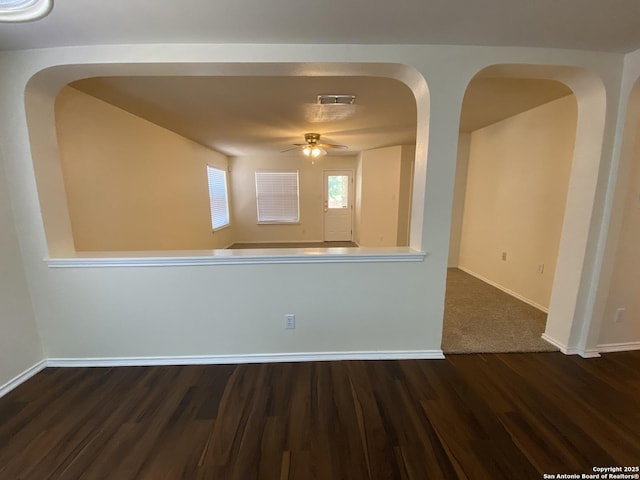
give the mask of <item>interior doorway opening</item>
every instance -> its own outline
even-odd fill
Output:
[[[353,237],[353,216],[354,192],[353,171],[349,170],[325,170],[323,173],[323,242],[352,241]]]
[[[578,113],[576,97],[567,85],[554,80],[535,78],[511,78],[489,71],[478,74],[470,83],[464,98],[461,118],[443,336],[443,352],[448,353],[558,350],[555,346],[543,340],[554,281],[574,153]]]

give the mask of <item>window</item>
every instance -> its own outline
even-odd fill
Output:
[[[230,225],[228,199],[227,180],[226,171],[211,166],[207,166],[207,170],[210,202],[212,230],[216,230]]]
[[[298,171],[256,171],[255,175],[256,179],[256,187],[257,215],[259,223],[299,223],[299,202]]]

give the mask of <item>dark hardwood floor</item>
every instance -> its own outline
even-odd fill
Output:
[[[364,361],[212,366],[88,368],[47,369],[0,400],[0,479],[7,479],[274,479],[541,479],[544,473],[591,473],[594,466],[632,466],[640,464],[640,352],[626,352],[587,360],[558,353],[459,355],[431,361]]]

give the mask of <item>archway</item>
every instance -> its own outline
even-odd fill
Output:
[[[568,179],[564,181],[566,193],[554,223],[560,228],[555,240],[557,256],[553,286],[548,281],[548,319],[542,337],[551,344],[559,348],[565,353],[581,353],[573,346],[576,342],[576,331],[580,330],[580,323],[584,321],[576,311],[579,294],[583,280],[583,268],[587,247],[587,238],[590,225],[604,131],[605,101],[604,88],[599,78],[584,70],[568,67],[548,67],[525,65],[497,65],[485,69],[478,74],[483,77],[497,77],[505,79],[525,79],[560,82],[573,92],[577,101],[577,119],[573,152],[566,152],[566,141],[563,148],[568,156],[571,170]],[[494,250],[493,270],[505,270],[496,274],[497,278],[508,279],[510,274],[513,285],[522,285],[517,270],[509,272],[499,262],[508,262],[509,253],[507,247],[502,248],[498,245],[490,245]],[[537,262],[534,256],[541,254],[529,252],[528,256],[521,252],[522,268],[530,268],[533,274],[554,274],[553,266],[549,272],[548,262],[541,258]],[[524,179],[523,187],[523,198],[528,188],[525,183],[535,186],[535,182],[528,182]],[[515,288],[501,288],[519,296]],[[484,224],[475,224],[476,235]],[[524,232],[520,235],[534,235],[536,231]],[[493,189],[505,187],[494,185]],[[556,203],[563,197],[556,197]],[[475,261],[478,266],[483,261]],[[511,212],[517,219],[517,213]],[[483,253],[476,251],[476,256]]]

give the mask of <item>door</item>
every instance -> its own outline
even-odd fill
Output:
[[[339,171],[324,171],[324,241],[352,241],[353,190],[353,171],[341,170]]]

